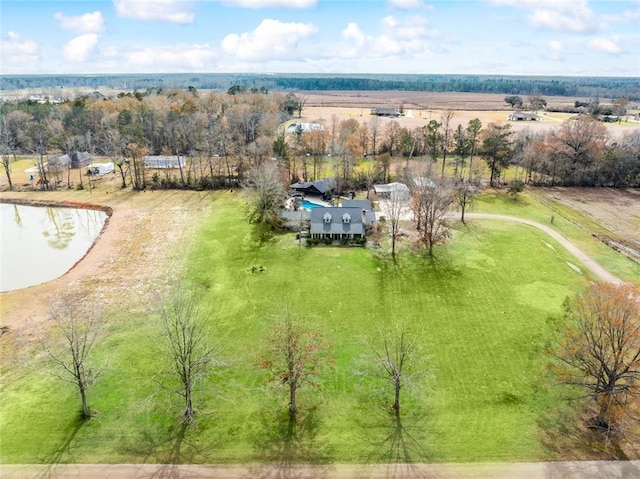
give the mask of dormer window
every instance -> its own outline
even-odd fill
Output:
[[[325,223],[330,223],[332,218],[330,213],[325,213],[325,215],[323,217]]]
[[[344,223],[350,223],[351,219],[351,216],[347,213],[346,213],[342,216],[343,222]]]

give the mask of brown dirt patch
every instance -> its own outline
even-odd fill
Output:
[[[179,191],[134,192],[109,190],[105,188],[94,192],[69,190],[49,192],[28,191],[16,193],[0,192],[1,200],[72,202],[111,208],[112,214],[102,233],[82,260],[63,276],[43,284],[0,294],[0,326],[9,330],[0,336],[0,349],[11,350],[9,346],[17,341],[29,341],[31,324],[43,322],[48,316],[48,301],[65,292],[81,292],[86,301],[102,303],[107,307],[117,303],[119,308],[135,312],[151,304],[156,294],[181,275],[185,254],[184,245],[210,210],[214,195],[209,192]]]
[[[557,187],[538,190],[551,199],[574,209],[580,212],[587,217],[610,231],[620,242],[638,252],[635,260],[640,260],[640,190],[634,189],[592,188],[566,188]]]

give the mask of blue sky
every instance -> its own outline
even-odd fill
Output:
[[[196,72],[361,73],[398,73],[540,75],[640,76],[640,0],[374,0],[100,0],[96,1],[4,0],[0,1],[1,57],[0,74],[70,74]]]

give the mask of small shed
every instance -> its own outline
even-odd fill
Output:
[[[374,190],[379,197],[384,198],[390,198],[397,199],[408,200],[410,196],[409,188],[406,184],[397,182],[393,182],[388,184],[382,184],[374,185]]]
[[[96,176],[101,176],[109,173],[113,173],[115,170],[114,163],[91,163],[87,168],[87,175]]]
[[[153,156],[145,156],[143,159],[144,168],[167,169],[172,169],[184,167],[186,165],[186,161],[184,156],[174,156],[157,155]]]
[[[286,132],[289,133],[298,133],[296,132],[304,133],[314,131],[324,131],[323,125],[319,123],[292,123],[287,127]]]

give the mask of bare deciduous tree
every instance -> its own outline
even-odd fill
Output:
[[[195,410],[193,404],[193,395],[195,384],[208,373],[213,363],[213,350],[208,344],[204,318],[201,313],[194,295],[185,293],[181,290],[177,290],[172,294],[171,299],[164,304],[160,312],[161,328],[170,362],[170,368],[171,374],[178,378],[180,383],[179,393],[185,400],[185,409],[183,416],[187,423],[195,417]]]
[[[469,160],[469,174],[468,178],[471,179],[473,174],[473,159],[477,151],[477,146],[482,125],[481,121],[477,118],[468,121],[467,132],[469,152],[470,157]]]
[[[608,283],[602,283],[593,285],[574,299],[568,307],[568,321],[564,329],[561,341],[553,352],[552,369],[560,381],[576,386],[585,392],[596,404],[597,412],[593,420],[593,426],[609,430],[618,426],[621,418],[632,404],[638,400],[640,393],[640,294],[637,288],[629,285],[619,285]]]
[[[281,173],[277,165],[272,162],[263,162],[262,164],[255,166],[249,170],[247,181],[249,200],[249,220],[254,223],[261,224],[267,224],[274,228],[279,228],[281,223],[279,216],[279,210],[283,204],[286,194]]]
[[[395,262],[396,254],[396,242],[400,233],[400,222],[404,214],[408,208],[408,203],[406,198],[402,194],[398,194],[398,192],[392,192],[388,200],[385,200],[384,205],[385,206],[384,211],[387,218],[390,230],[391,240],[391,249],[392,257]]]
[[[401,390],[419,375],[417,366],[420,349],[416,337],[409,332],[404,324],[399,324],[388,330],[381,333],[379,344],[374,344],[370,341],[370,347],[373,352],[371,360],[366,361],[371,364],[364,372],[365,375],[385,381],[390,385],[393,391],[393,401],[392,408],[395,416],[399,419],[401,407]]]
[[[465,224],[465,212],[468,207],[473,204],[473,203],[480,192],[480,182],[478,179],[472,180],[468,180],[464,178],[457,178],[453,187],[453,194],[454,200],[461,211],[461,222]]]
[[[101,310],[78,296],[69,294],[50,304],[50,317],[53,323],[53,330],[40,335],[40,341],[50,361],[59,368],[60,373],[55,376],[78,387],[82,408],[81,414],[84,419],[92,416],[87,395],[88,391],[99,374],[99,370],[90,368],[90,357],[102,331],[103,315]]]
[[[454,110],[447,110],[449,109],[443,111],[440,118],[442,123],[442,152],[443,158],[441,176],[444,177],[445,171],[446,159],[448,151],[450,147],[451,139],[451,126],[450,128],[451,121],[455,114]]]
[[[447,239],[451,233],[447,221],[450,215],[449,208],[454,199],[447,179],[437,179],[424,176],[415,178],[412,183],[412,206],[418,229],[421,229],[421,240],[427,248],[428,256],[433,256],[433,247]]]
[[[270,371],[274,375],[278,382],[288,387],[289,395],[289,405],[288,410],[290,417],[295,418],[298,411],[297,394],[302,385],[313,382],[323,367],[331,362],[327,355],[327,350],[319,332],[306,329],[299,320],[294,320],[289,313],[285,313],[277,322],[266,353],[258,362],[259,366]]]

